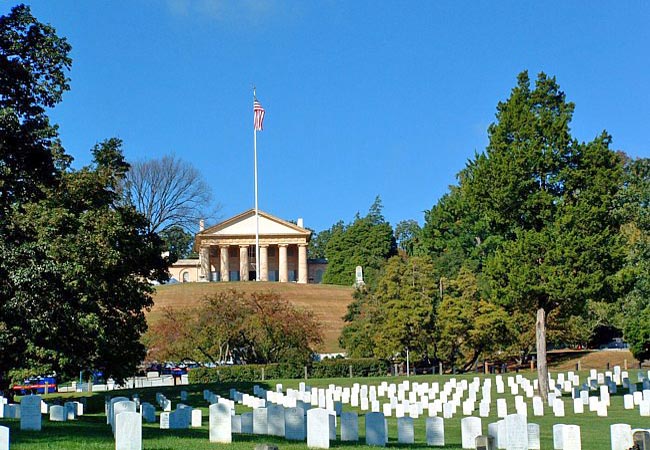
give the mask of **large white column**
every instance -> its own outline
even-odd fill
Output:
[[[268,245],[260,245],[259,249],[260,257],[260,261],[258,265],[258,270],[260,270],[260,278],[259,276],[260,281],[268,281]]]
[[[287,248],[287,244],[279,244],[279,282],[288,282],[288,271]]]
[[[240,245],[240,281],[249,281],[249,272],[248,249],[248,245]]]
[[[220,271],[221,281],[225,282],[229,281],[229,246],[225,245],[220,246]]]
[[[298,283],[303,284],[308,284],[308,276],[307,253],[307,244],[300,244],[298,247]]]
[[[209,246],[201,246],[199,253],[200,268],[199,281],[205,282],[209,281],[210,270],[209,251]]]

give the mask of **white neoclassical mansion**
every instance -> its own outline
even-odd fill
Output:
[[[302,219],[298,219],[297,224],[280,219],[259,210],[259,266],[256,260],[256,222],[255,211],[251,209],[206,229],[201,228],[195,239],[195,247],[199,254],[199,259],[181,259],[169,268],[172,278],[182,282],[211,281],[244,281],[255,280],[258,267],[260,272],[260,281],[270,281],[306,283],[320,283],[326,267],[325,260],[307,260],[307,248],[312,232],[303,227]]]

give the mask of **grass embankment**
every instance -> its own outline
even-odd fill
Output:
[[[233,445],[210,444],[208,440],[207,404],[202,397],[203,389],[208,388],[226,397],[230,388],[234,387],[243,392],[252,393],[253,382],[219,385],[197,385],[169,388],[154,388],[137,390],[142,399],[154,403],[155,392],[163,392],[175,405],[180,401],[179,392],[184,389],[191,393],[186,403],[203,410],[203,424],[201,428],[186,430],[160,430],[158,424],[143,424],[143,448],[150,450],[207,449],[249,450],[257,443],[267,442],[277,444],[281,449],[303,450],[307,448],[305,442],[297,443],[267,436],[233,435]],[[44,418],[42,432],[20,432],[18,420],[1,420],[2,425],[11,427],[11,449],[16,450],[40,450],[113,449],[115,444],[109,427],[105,422],[103,411],[104,392],[88,397],[89,410],[92,412],[75,422],[51,423]],[[638,408],[630,411],[623,409],[622,391],[612,396],[608,417],[597,417],[594,411],[574,416],[571,399],[564,394],[566,417],[554,419],[551,408],[545,407],[545,417],[532,417],[532,401],[528,400],[529,422],[540,424],[542,449],[552,448],[552,426],[557,423],[574,424],[581,426],[582,448],[589,450],[610,450],[610,425],[616,423],[627,423],[634,427],[650,427],[650,418],[639,416]],[[353,379],[331,379],[309,380],[308,384],[312,386],[325,387],[331,384],[350,387],[354,382],[377,385],[384,381],[399,383],[406,378],[381,378]],[[445,420],[446,449],[461,449],[460,421],[463,416],[460,411],[454,418]],[[496,398],[507,398],[509,413],[514,412],[514,398],[511,394],[497,395],[493,382],[491,412],[490,418],[482,418],[483,433],[487,433],[487,424],[496,420]],[[399,448],[426,449],[424,417],[415,420],[415,444]],[[360,444],[354,445],[332,442],[332,447],[344,450],[364,448],[364,413],[357,409],[360,415],[359,420]],[[276,383],[282,383],[284,388],[297,387],[300,380],[272,380],[265,382],[255,383],[272,390]],[[390,447],[397,447],[397,420],[393,417],[388,419]],[[411,382],[440,382],[440,386],[452,376],[418,376],[410,378]],[[131,396],[136,391],[113,391],[112,396],[122,395]],[[477,375],[456,375],[456,379],[470,379]],[[237,405],[237,414],[251,409]],[[589,371],[581,371],[581,382],[586,379]],[[637,370],[630,370],[630,378],[636,380]],[[345,404],[344,411],[354,410]],[[532,377],[531,373],[525,373],[525,377]],[[56,396],[49,396],[52,401]]]
[[[341,352],[338,341],[344,323],[342,318],[347,313],[347,307],[352,300],[353,288],[342,286],[315,284],[302,285],[294,283],[256,282],[231,282],[229,283],[182,283],[157,286],[154,296],[155,305],[147,315],[147,319],[150,324],[154,323],[160,316],[162,307],[177,308],[190,308],[199,306],[202,299],[206,296],[233,289],[247,293],[262,291],[271,291],[278,294],[284,299],[296,306],[312,312],[318,322],[322,325],[323,339],[323,344],[319,351],[326,353]]]
[[[607,364],[611,368],[617,365],[622,368],[635,369],[639,368],[639,361],[635,359],[629,350],[577,350],[575,351],[567,350],[555,352],[549,352],[549,365],[552,370],[566,371],[570,370],[574,370],[579,362],[581,370],[596,369],[600,371],[606,370]],[[650,360],[643,363],[643,367],[650,367]]]

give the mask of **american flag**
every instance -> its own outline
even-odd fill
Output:
[[[258,131],[263,131],[263,122],[265,114],[265,111],[261,104],[255,99],[254,102],[254,129]]]

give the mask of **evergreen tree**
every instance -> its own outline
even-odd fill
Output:
[[[625,171],[625,182],[617,200],[618,206],[617,210],[625,224],[623,228],[628,250],[625,274],[625,278],[633,283],[632,289],[623,302],[623,312],[624,318],[622,322],[625,339],[629,344],[634,357],[641,361],[650,359],[650,159],[627,160]]]
[[[350,225],[342,227],[334,227],[325,248],[325,254],[328,260],[328,266],[323,278],[324,283],[344,285],[352,285],[355,280],[355,268],[360,265],[363,269],[365,282],[372,284],[376,279],[378,272],[388,258],[396,254],[396,244],[392,228],[382,215],[382,205],[378,196],[366,216],[362,218],[358,215]]]
[[[533,90],[526,72],[519,75],[518,82],[507,102],[498,103],[497,121],[488,128],[490,141],[485,153],[477,156],[463,172],[461,185],[471,210],[488,224],[490,233],[503,242],[488,254],[483,272],[490,284],[492,300],[510,312],[537,316],[537,351],[540,392],[544,399],[547,395],[546,336],[547,316],[551,313],[564,317],[584,313],[588,300],[614,301],[620,293],[618,275],[622,262],[618,220],[611,212],[612,200],[620,185],[622,172],[619,158],[609,147],[611,139],[605,132],[588,144],[579,143],[571,137],[569,126],[575,106],[568,102],[554,79],[540,73]]]
[[[373,356],[384,359],[391,359],[395,357],[405,357],[407,349],[413,360],[429,361],[433,355],[437,304],[439,300],[437,280],[438,276],[429,257],[410,257],[394,256],[383,266],[375,285],[356,290],[354,301],[349,305],[347,314],[344,319],[347,323],[342,332],[340,343],[352,357],[360,357]]]

